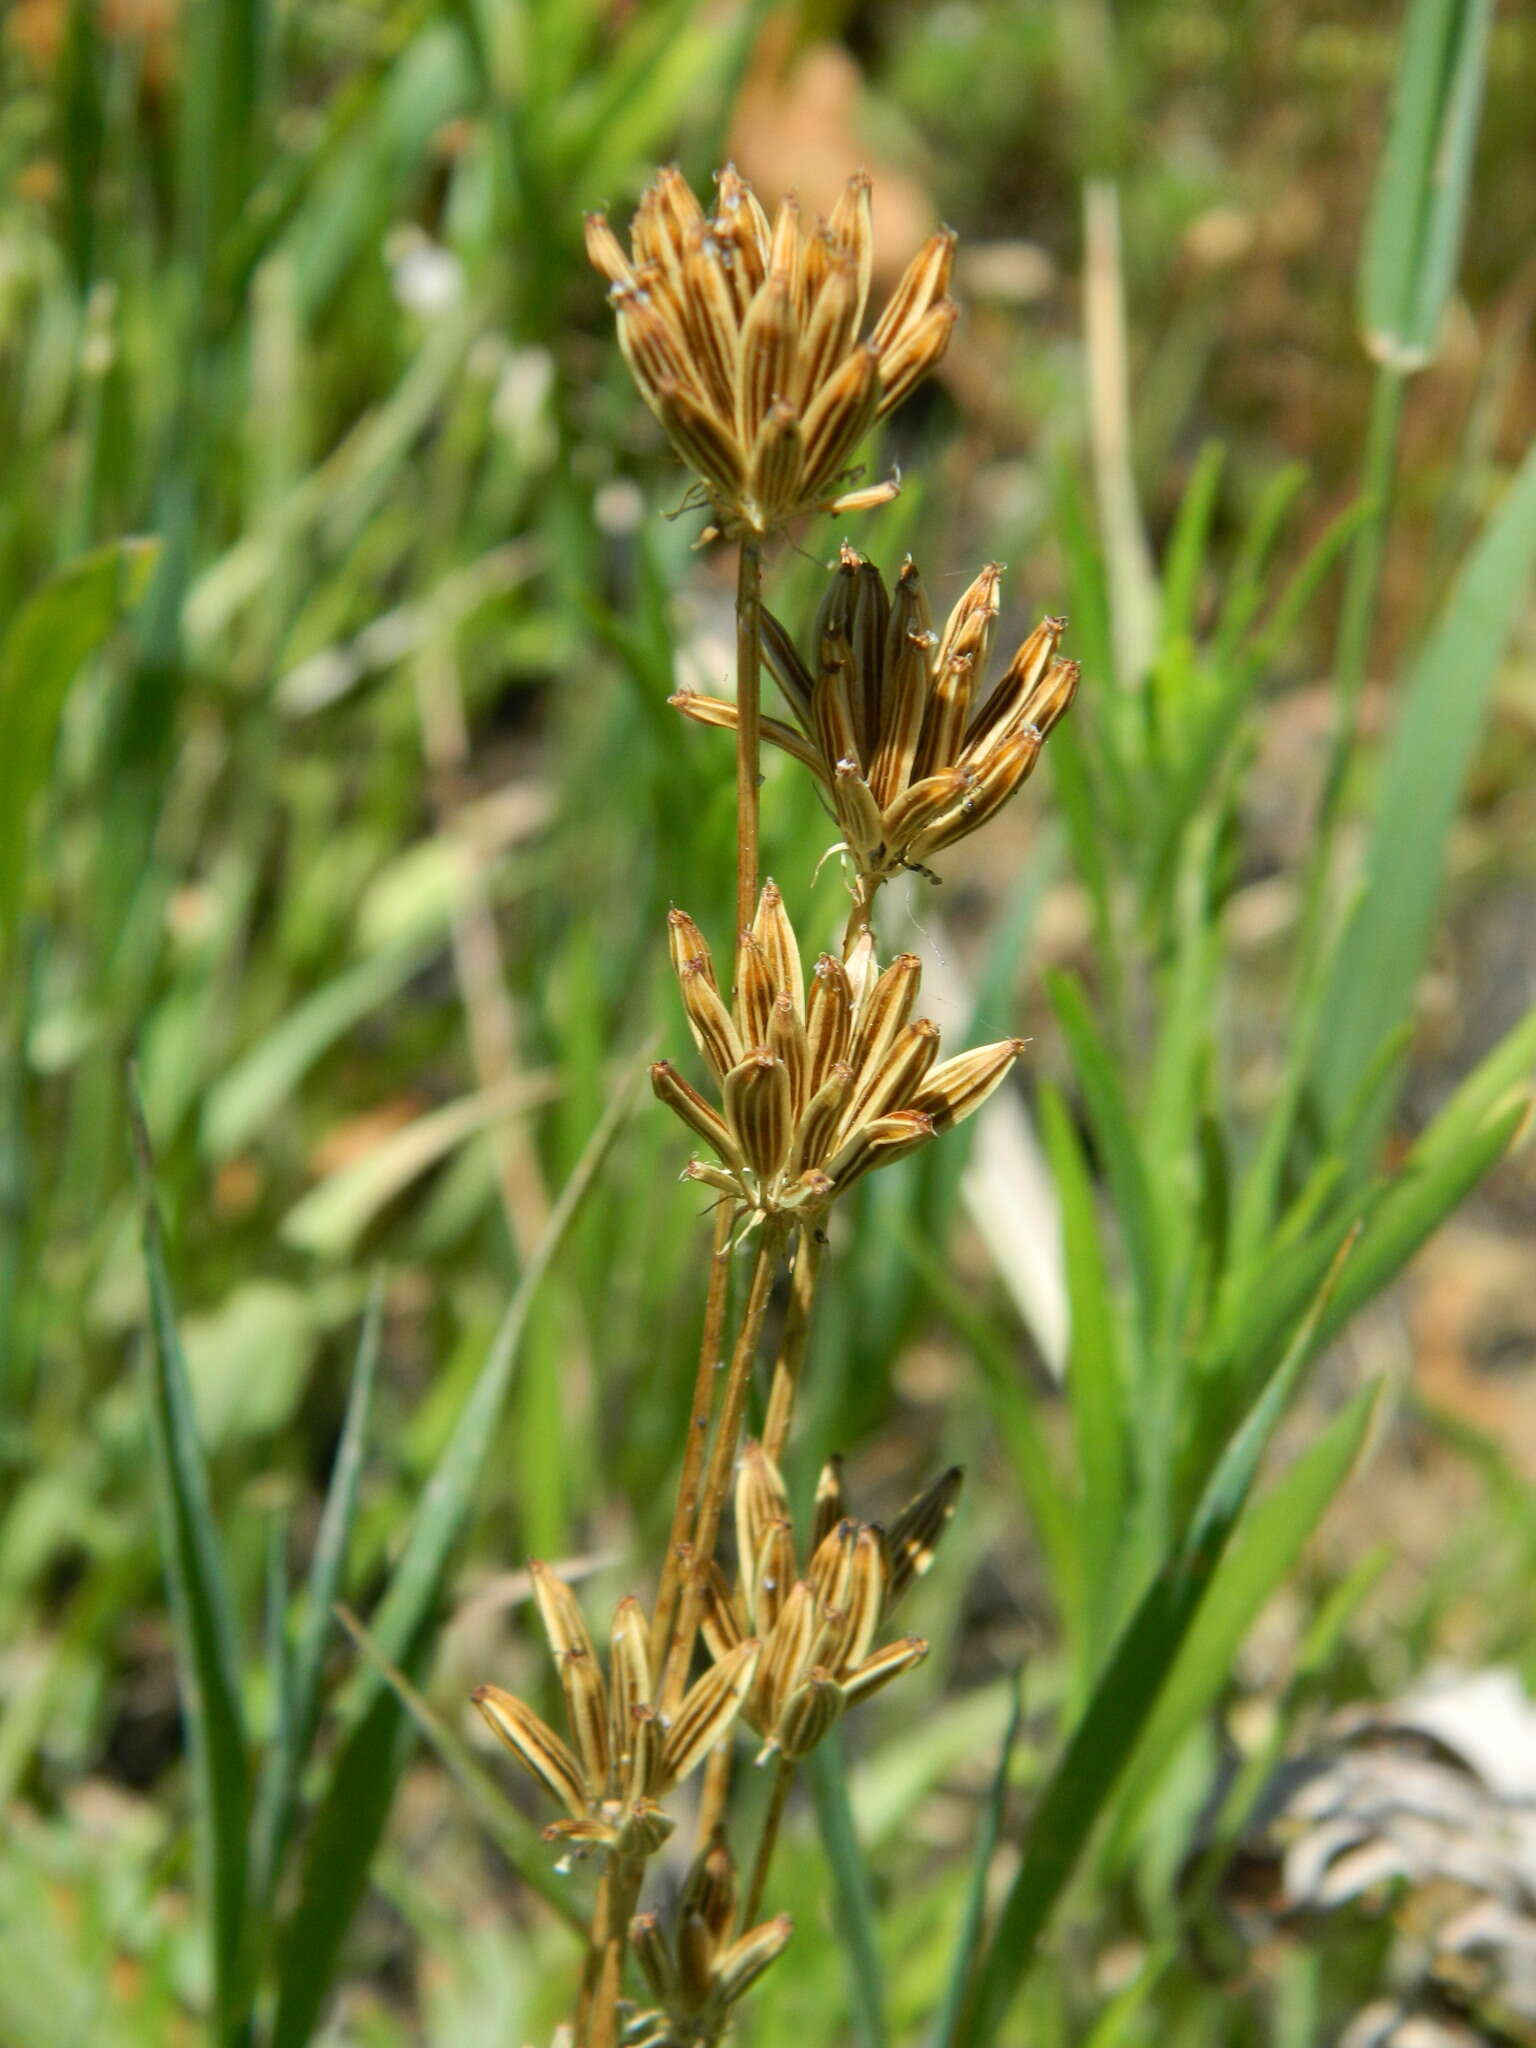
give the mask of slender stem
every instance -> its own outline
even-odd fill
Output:
[[[759,852],[760,654],[761,546],[755,539],[744,538],[740,541],[736,603],[737,663],[737,931],[746,930],[752,923],[757,899]]]
[[[610,1858],[600,1883],[594,1914],[588,1969],[576,2022],[576,2048],[616,2048],[619,2036],[618,2006],[622,1988],[623,1963],[630,1918],[637,1902],[644,1871],[643,1858],[614,1856]]]
[[[772,1220],[763,1223],[755,1267],[730,1363],[724,1400],[709,1458],[692,1545],[691,1567],[683,1590],[681,1606],[660,1691],[661,1712],[674,1713],[684,1690],[700,1619],[707,1571],[712,1561],[731,1476],[761,1331],[770,1296],[775,1266],[783,1241],[783,1226]]]
[[[703,1775],[696,1827],[696,1840],[701,1851],[708,1842],[715,1828],[723,1820],[730,1789],[733,1760],[733,1745],[729,1736],[710,1753]]]
[[[743,1930],[749,1930],[756,1924],[787,1800],[795,1776],[796,1764],[781,1755],[778,1760],[776,1772],[757,1847],[740,1924]]]
[[[660,1670],[675,1618],[684,1554],[697,1515],[699,1488],[717,1386],[729,1288],[731,1211],[729,1203],[718,1204],[697,1370],[690,1407],[688,1432],[670,1532],[654,1609],[650,1639],[650,1660],[653,1671]]]
[[[843,955],[846,960],[864,931],[871,923],[874,900],[885,877],[868,875],[861,872],[858,876],[843,941]]]
[[[802,1230],[791,1272],[791,1293],[778,1357],[775,1366],[762,1442],[765,1453],[776,1464],[781,1461],[788,1438],[792,1412],[808,1346],[813,1307],[821,1268],[824,1239],[813,1224]]]

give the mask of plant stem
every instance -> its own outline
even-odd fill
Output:
[[[860,873],[856,880],[853,898],[843,940],[843,958],[847,958],[863,932],[871,923],[874,900],[884,878]]]
[[[644,1871],[643,1858],[612,1856],[604,1870],[595,1905],[587,1974],[576,2022],[576,2048],[617,2048],[619,2031],[618,2011],[629,1922],[636,1905]]]
[[[739,548],[736,606],[737,661],[737,932],[751,927],[757,900],[759,849],[760,657],[761,545],[756,539],[742,538]]]
[[[771,1292],[775,1264],[783,1242],[783,1225],[774,1219],[763,1224],[755,1266],[731,1358],[723,1404],[709,1458],[693,1540],[691,1566],[682,1594],[681,1607],[659,1695],[662,1714],[674,1713],[684,1690],[701,1613],[706,1575],[712,1560],[727,1496],[758,1343]]]
[[[1322,842],[1331,838],[1335,816],[1352,759],[1358,732],[1358,708],[1366,671],[1390,520],[1399,431],[1406,380],[1402,372],[1384,364],[1378,370],[1372,398],[1363,464],[1363,492],[1373,505],[1371,515],[1354,540],[1341,608],[1334,663],[1335,717],[1332,752],[1320,810],[1318,837]]]
[[[731,1211],[727,1203],[718,1204],[697,1370],[689,1413],[688,1431],[673,1516],[653,1615],[650,1639],[650,1660],[653,1671],[660,1670],[676,1614],[683,1557],[697,1515],[699,1486],[715,1399],[729,1287]]]
[[[740,1924],[743,1931],[750,1930],[756,1923],[789,1792],[795,1776],[796,1764],[781,1755],[778,1759],[774,1781],[761,1829]]]
[[[778,1357],[775,1366],[762,1442],[766,1454],[776,1465],[781,1461],[788,1438],[792,1412],[807,1351],[814,1301],[820,1274],[824,1240],[819,1230],[813,1224],[802,1229],[791,1272],[791,1293]]]

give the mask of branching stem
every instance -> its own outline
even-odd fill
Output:
[[[781,1755],[778,1759],[772,1788],[763,1821],[745,1900],[741,1923],[743,1930],[749,1930],[757,1923],[770,1866],[777,1842],[783,1815],[796,1770],[795,1763]]]
[[[774,1272],[783,1243],[784,1227],[776,1218],[763,1222],[753,1273],[730,1362],[724,1399],[711,1448],[693,1540],[691,1566],[682,1594],[680,1610],[659,1695],[663,1714],[674,1713],[684,1690],[702,1610],[705,1580],[714,1552],[731,1477],[760,1335],[771,1293]]]
[[[740,541],[736,603],[737,673],[737,932],[747,929],[753,922],[758,890],[759,849],[761,546],[756,539],[744,538]]]
[[[673,1517],[652,1619],[650,1658],[653,1671],[660,1670],[671,1636],[680,1588],[682,1560],[698,1513],[699,1487],[715,1400],[729,1289],[731,1212],[728,1203],[718,1204],[697,1370],[689,1412],[689,1424]]]

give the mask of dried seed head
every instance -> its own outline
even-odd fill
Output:
[[[695,1041],[720,1080],[741,1060],[743,1047],[736,1027],[715,986],[713,969],[706,960],[695,957],[685,962],[677,972],[684,1007]]]
[[[894,482],[838,494],[838,475],[873,420],[886,413],[941,356],[954,315],[943,298],[954,237],[935,236],[910,267],[869,342],[859,342],[873,269],[869,182],[862,172],[851,179],[825,227],[806,233],[794,201],[784,202],[771,226],[747,183],[729,166],[719,177],[713,213],[707,213],[671,166],[643,194],[633,222],[629,257],[601,215],[588,216],[588,256],[610,284],[622,348],[640,390],[684,461],[698,473],[724,533],[763,535],[812,510],[874,505],[895,494]]]
[[[874,1653],[843,1681],[845,1707],[850,1707],[868,1698],[922,1661],[928,1653],[928,1643],[922,1638],[910,1636],[903,1641],[892,1644]]]

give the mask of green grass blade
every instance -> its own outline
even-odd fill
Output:
[[[547,1226],[518,1283],[486,1359],[422,1497],[411,1532],[370,1628],[384,1658],[403,1664],[423,1619],[436,1604],[447,1563],[469,1518],[480,1477],[513,1374],[533,1300],[568,1229],[631,1110],[648,1053],[625,1073],[551,1212]],[[364,1688],[369,1698],[377,1688],[377,1681]]]
[[[1119,1067],[1099,1032],[1079,983],[1071,976],[1058,972],[1047,977],[1047,990],[1068,1044],[1123,1236],[1144,1324],[1153,1323],[1161,1290],[1161,1267],[1156,1213],[1137,1135],[1137,1126],[1125,1095]]]
[[[292,1831],[300,1777],[318,1725],[324,1660],[356,1510],[380,1347],[383,1295],[382,1280],[375,1278],[365,1310],[345,1416],[308,1575],[306,1612],[297,1645],[289,1654],[284,1634],[282,1647],[288,1662],[287,1710],[276,1733],[260,1789],[253,1854],[253,1889],[258,1909],[269,1908]]]
[[[1038,1939],[1112,1798],[1241,1516],[1261,1456],[1314,1348],[1318,1323],[1343,1261],[1335,1263],[1281,1362],[1224,1449],[1181,1544],[1148,1589],[1122,1636],[1033,1816],[1024,1858],[995,1925],[978,1974],[977,2001],[966,2048],[990,2048],[1032,1961]]]
[[[1080,1529],[1088,1653],[1082,1676],[1088,1678],[1112,1624],[1126,1485],[1126,1425],[1124,1388],[1111,1289],[1087,1166],[1064,1106],[1055,1089],[1043,1089],[1040,1101],[1041,1130],[1062,1212],[1063,1252],[1071,1319],[1066,1375],[1081,1492],[1077,1520]]]
[[[1358,281],[1359,318],[1368,351],[1378,360],[1399,371],[1416,369],[1432,358],[1457,266],[1481,108],[1492,0],[1410,0],[1389,121],[1388,138],[1369,213]]]
[[[961,2030],[969,1989],[984,1929],[987,1886],[990,1867],[998,1845],[1007,1796],[1010,1765],[1023,1720],[1023,1684],[1021,1672],[1012,1680],[1010,1713],[999,1750],[998,1759],[973,1858],[971,1880],[955,1948],[945,1996],[929,2036],[929,2048],[960,2048],[965,2038]]]
[[[1410,675],[1381,773],[1364,872],[1365,891],[1332,975],[1314,1070],[1325,1117],[1335,1117],[1378,1043],[1409,1009],[1428,948],[1443,877],[1448,839],[1472,754],[1483,732],[1496,673],[1536,574],[1536,452],[1531,449],[1457,580],[1438,626],[1424,647]]]
[[[1127,1775],[1127,1796],[1115,1816],[1115,1842],[1124,1850],[1151,1795],[1157,1790],[1181,1742],[1222,1693],[1246,1633],[1296,1562],[1323,1515],[1351,1473],[1366,1438],[1380,1388],[1373,1385],[1356,1396],[1244,1518],[1215,1573],[1131,1759]]]
[[[878,1917],[871,1879],[855,1831],[839,1732],[835,1728],[807,1760],[806,1769],[833,1886],[832,1912],[846,1964],[853,2025],[852,2038],[859,2048],[882,2048],[885,2040],[883,1965],[878,1942]]]
[[[414,1742],[414,1730],[392,1691],[380,1680],[367,1708],[346,1737],[308,1837],[298,1901],[285,1927],[280,1951],[277,2005],[269,2048],[308,2048],[327,2002],[344,1938],[367,1887],[369,1872],[392,1804],[396,1783]],[[420,1656],[427,1632],[424,1627],[411,1655]]]
[[[243,2018],[240,2001],[247,1876],[248,1773],[239,1685],[238,1637],[176,1320],[153,1181],[152,1155],[136,1094],[130,1084],[130,1107],[153,1340],[149,1348],[148,1421],[158,1524],[177,1650],[179,1679],[192,1771],[200,1860],[209,1906],[215,2039],[222,2044],[239,2040]]]
[[[549,1851],[536,1824],[530,1821],[502,1794],[494,1779],[430,1706],[402,1671],[382,1657],[368,1630],[345,1607],[337,1606],[336,1617],[363,1653],[368,1657],[464,1793],[476,1816],[522,1879],[570,1928],[586,1939],[589,1921],[576,1904],[569,1882],[556,1874]]]
[[[102,644],[114,626],[143,597],[157,555],[156,543],[126,540],[98,549],[63,569],[26,600],[9,621],[0,644],[0,965],[5,962],[21,907],[26,864],[27,834],[33,803],[47,780],[66,693],[80,667]]]

